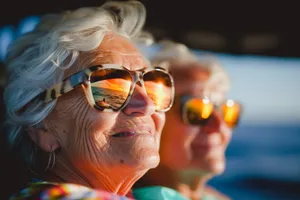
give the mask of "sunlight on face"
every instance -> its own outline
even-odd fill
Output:
[[[137,85],[126,107],[118,112],[101,112],[88,103],[87,99],[89,94],[99,103],[104,106],[121,106],[117,103],[113,104],[114,101],[122,100],[126,99],[131,85],[131,80],[119,78],[112,78],[101,80],[101,76],[95,76],[91,85],[91,91],[84,85],[60,97],[55,110],[50,116],[53,123],[57,127],[58,137],[61,147],[60,156],[84,176],[92,182],[99,180],[109,183],[111,179],[119,179],[129,175],[135,178],[141,176],[149,169],[157,166],[159,161],[159,145],[161,132],[165,121],[165,114],[161,112],[148,112],[150,109],[149,98],[144,90]],[[107,35],[104,40],[97,49],[89,54],[86,52],[81,55],[85,58],[93,58],[93,62],[88,65],[79,65],[89,67],[104,64],[117,64],[125,67],[131,70],[136,70],[147,67],[147,63],[143,63],[143,56],[139,53],[128,39],[118,35]],[[79,66],[73,66],[68,72],[75,73]],[[117,180],[123,182],[126,180]],[[123,174],[125,170],[127,174]]]
[[[172,96],[172,87],[171,89],[168,85],[167,87],[163,82],[156,82],[146,81],[144,84],[148,95],[154,101],[154,105],[155,103],[157,109],[165,108],[167,104],[168,106],[172,100],[171,98]]]
[[[212,114],[212,117],[206,125],[200,126],[190,125],[183,123],[181,116],[180,104],[177,100],[172,109],[167,114],[166,123],[162,137],[161,148],[161,163],[175,170],[198,169],[213,173],[219,173],[224,170],[225,160],[224,154],[231,137],[231,130],[226,126],[224,122],[216,111],[213,111],[214,107],[213,103],[204,98],[202,101],[195,100],[188,103],[194,104],[190,107],[198,110],[201,117],[205,119]],[[216,93],[218,88],[214,86],[207,85],[210,74],[206,70],[199,67],[184,67],[180,68],[175,68],[173,72],[176,90],[176,96],[185,95],[199,96],[203,97],[205,93]]]

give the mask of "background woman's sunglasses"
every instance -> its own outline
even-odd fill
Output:
[[[209,98],[205,97],[183,96],[180,97],[181,107],[181,114],[183,122],[187,124],[196,125],[205,125],[208,121],[212,115],[215,109],[218,109],[224,121],[230,128],[234,128],[238,124],[242,110],[242,105],[239,103],[230,99],[227,100],[218,106],[215,106]]]
[[[172,76],[164,69],[159,67],[147,68],[135,71],[131,71],[121,66],[113,64],[105,64],[87,68],[79,72],[64,80],[63,82],[56,85],[52,88],[47,90],[40,95],[40,97],[43,101],[48,102],[72,90],[77,86],[84,84],[88,85],[90,90],[88,97],[89,102],[97,109],[103,111],[117,111],[123,109],[129,101],[133,93],[136,84],[139,82],[140,86],[144,87],[148,95],[153,102],[157,111],[166,111],[170,109],[173,103],[174,95],[174,84]]]

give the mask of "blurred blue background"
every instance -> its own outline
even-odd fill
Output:
[[[232,82],[232,89],[229,95],[234,98],[239,99],[243,102],[245,107],[244,114],[239,127],[234,132],[233,138],[227,150],[227,167],[224,174],[213,179],[209,183],[235,199],[251,200],[254,199],[300,199],[300,87],[300,59],[274,58],[269,57],[247,56],[218,55],[219,59],[231,76]]]
[[[257,56],[236,55],[216,53],[215,54],[230,76],[232,81],[232,88],[229,94],[229,97],[239,100],[244,104],[244,112],[240,124],[234,131],[233,139],[227,150],[227,167],[225,173],[212,179],[209,183],[218,189],[234,199],[252,200],[256,199],[260,200],[265,199],[300,199],[300,59],[292,58]],[[3,61],[8,45],[20,35],[32,30],[40,19],[36,16],[31,16],[21,21],[17,27],[11,26],[7,26],[0,28],[0,60]],[[156,51],[156,46],[148,50],[150,54]],[[205,51],[198,50],[193,50],[200,55]]]

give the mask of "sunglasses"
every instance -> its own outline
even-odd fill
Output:
[[[227,125],[231,128],[235,128],[238,124],[242,110],[242,106],[239,102],[229,99],[223,102],[218,106],[214,105],[211,100],[207,97],[198,97],[185,95],[179,97],[181,105],[181,114],[183,122],[187,124],[194,125],[204,125],[208,122],[212,115],[215,110],[219,110],[222,118]]]
[[[119,65],[113,64],[104,64],[87,68],[69,77],[53,87],[45,91],[40,95],[40,99],[45,102],[49,102],[70,91],[82,84],[88,85],[89,91],[87,95],[89,103],[96,109],[102,111],[118,111],[126,107],[133,93],[136,84],[140,84],[140,86],[144,87],[147,94],[154,103],[156,111],[162,111],[164,112],[170,109],[173,103],[174,97],[174,82],[172,77],[165,69],[158,67],[153,67],[135,71],[131,71]]]

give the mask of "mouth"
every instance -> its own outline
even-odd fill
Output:
[[[117,137],[115,138],[124,137],[132,137],[140,135],[146,135],[144,136],[154,135],[152,130],[147,128],[134,128],[137,130],[126,130],[116,131],[116,133],[111,135],[113,136],[111,137]]]
[[[213,153],[217,153],[224,152],[224,149],[222,145],[198,145],[196,146],[192,146],[191,148],[193,152],[199,156],[202,156]]]
[[[128,137],[136,135],[136,133],[132,132],[119,132],[111,136],[114,137]]]
[[[200,145],[192,145],[192,148],[195,149],[215,149],[220,148],[223,146],[220,144],[204,144]]]

